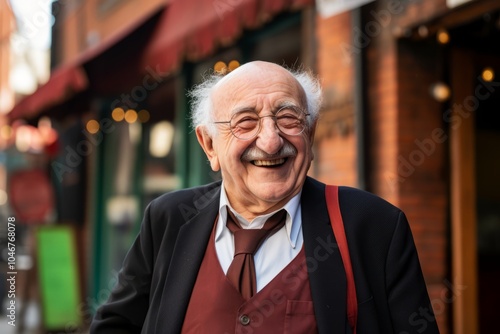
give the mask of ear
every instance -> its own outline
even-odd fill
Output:
[[[216,150],[214,148],[214,143],[212,137],[208,134],[207,129],[203,126],[196,126],[196,133],[197,139],[199,143],[206,155],[210,163],[211,167],[213,171],[217,171],[220,169],[220,165],[218,159]]]

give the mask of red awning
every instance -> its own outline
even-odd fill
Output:
[[[28,118],[36,115],[39,111],[51,108],[53,106],[61,103],[70,98],[74,95],[84,90],[88,87],[88,80],[84,70],[81,66],[74,66],[70,65],[59,68],[52,73],[48,82],[38,88],[33,94],[28,96],[23,99],[12,109],[8,115],[9,119]]]
[[[296,10],[304,6],[313,4],[315,0],[278,0],[274,1],[258,0],[172,0],[167,8],[163,13],[143,56],[142,67],[150,66],[160,73],[167,73],[177,68],[183,59],[194,61],[202,58],[213,52],[216,47],[230,44],[235,39],[241,35],[243,28],[255,28],[267,21],[280,12],[287,10]]]
[[[127,91],[120,85],[133,79],[124,80],[128,76],[138,76],[141,71],[138,66],[134,66],[140,59],[138,48],[144,47],[148,37],[153,29],[153,25],[157,23],[160,13],[165,9],[165,4],[159,4],[158,7],[152,9],[150,13],[138,18],[116,33],[97,45],[83,52],[70,62],[62,65],[53,71],[48,81],[37,89],[33,94],[27,96],[17,103],[7,116],[12,120],[23,118],[31,118],[69,100],[77,94],[90,89],[95,94],[108,94],[112,91]],[[131,46],[124,47],[125,39],[135,34],[134,38],[141,41]]]

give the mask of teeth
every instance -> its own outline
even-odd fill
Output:
[[[273,160],[255,160],[253,161],[254,165],[259,166],[271,166],[283,164],[285,161],[284,157],[279,159]]]

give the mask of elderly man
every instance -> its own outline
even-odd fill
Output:
[[[357,298],[357,320],[354,325],[348,321],[346,268],[337,245],[338,235],[332,231],[324,185],[306,175],[313,158],[312,146],[321,93],[317,81],[308,73],[295,73],[275,64],[258,61],[245,64],[224,77],[212,77],[193,91],[194,104],[193,119],[197,137],[214,171],[221,171],[222,181],[202,187],[171,192],[153,201],[146,210],[140,233],[125,260],[118,282],[107,303],[100,308],[91,326],[91,333],[427,333],[438,333],[413,240],[404,213],[375,195],[347,187],[338,187],[338,202],[348,244]]]

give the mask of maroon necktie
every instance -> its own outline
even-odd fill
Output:
[[[227,226],[234,235],[235,251],[233,261],[229,267],[226,275],[230,281],[237,289],[245,300],[249,299],[257,292],[256,281],[255,266],[253,257],[256,252],[264,240],[272,235],[284,226],[286,219],[286,211],[283,209],[274,214],[267,220],[262,229],[244,229],[240,227],[232,212],[228,209]]]

